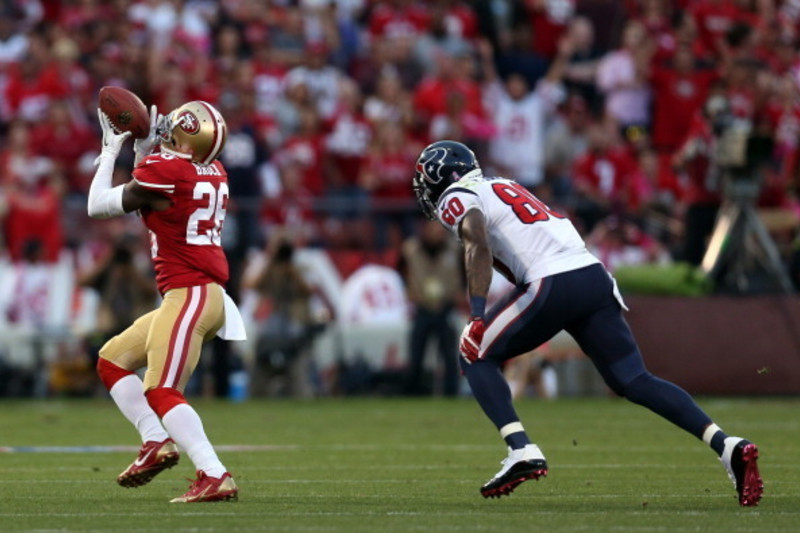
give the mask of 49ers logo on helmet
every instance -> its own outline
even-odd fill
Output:
[[[185,110],[178,115],[177,120],[177,124],[185,133],[192,135],[197,134],[200,130],[200,121],[192,111]]]

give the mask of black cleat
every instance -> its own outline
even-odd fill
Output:
[[[725,441],[725,448],[720,459],[733,483],[738,494],[738,498],[740,506],[757,506],[763,494],[763,482],[758,470],[757,461],[759,453],[756,445],[744,439],[729,436]]]
[[[525,448],[510,451],[508,457],[501,462],[503,468],[489,481],[481,487],[480,492],[484,498],[493,498],[511,494],[517,486],[526,481],[532,479],[536,480],[547,475],[548,469],[546,461],[538,446],[529,443]]]

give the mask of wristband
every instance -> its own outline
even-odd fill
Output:
[[[478,318],[483,319],[487,300],[483,297],[475,296],[470,296],[469,303],[470,301],[470,316],[474,318]]]

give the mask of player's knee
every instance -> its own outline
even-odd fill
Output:
[[[461,370],[462,375],[468,375],[469,371],[473,371],[476,369],[488,368],[490,366],[500,368],[500,363],[499,363],[493,359],[485,358],[479,360],[473,363],[467,362],[464,358],[459,356],[459,362]]]
[[[109,390],[121,379],[134,373],[132,371],[122,368],[108,360],[100,356],[97,363],[96,368],[97,373],[107,390]]]
[[[651,383],[654,377],[649,371],[645,370],[638,375],[634,377],[629,381],[624,384],[621,395],[638,404],[640,398],[647,394],[648,389],[651,387]]]
[[[174,407],[181,404],[188,403],[182,393],[177,389],[165,387],[157,387],[146,391],[145,395],[149,405],[155,412],[161,418]]]
[[[608,386],[617,394],[625,397],[629,396],[631,385],[641,377],[649,374],[645,366],[640,353],[637,351],[607,366],[598,365],[598,368],[603,376]]]

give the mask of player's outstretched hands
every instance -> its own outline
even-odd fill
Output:
[[[157,105],[152,105],[150,109],[150,127],[148,137],[134,140],[135,163],[151,154],[154,148],[159,141],[159,129],[164,119],[163,115],[157,112]]]
[[[459,350],[462,357],[470,364],[481,358],[480,350],[486,327],[483,318],[477,317],[471,320],[465,327],[462,332],[459,345]]]
[[[124,142],[131,134],[130,132],[125,132],[121,134],[116,133],[115,129],[107,115],[98,108],[98,117],[102,130],[102,143],[101,156],[95,160],[95,164],[99,164],[99,159],[104,155],[109,155],[115,159],[118,155]]]

